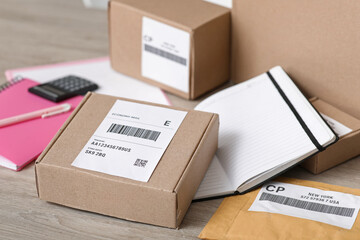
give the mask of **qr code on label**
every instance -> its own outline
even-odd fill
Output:
[[[138,167],[142,167],[145,168],[148,161],[148,160],[137,159],[133,165]]]

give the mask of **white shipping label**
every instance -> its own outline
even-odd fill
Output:
[[[296,217],[312,220],[329,224],[347,229],[351,229],[358,214],[360,203],[360,197],[354,195],[338,192],[330,191],[326,191],[314,188],[290,184],[278,182],[269,182],[263,186],[249,210],[250,211],[255,211],[275,213]]]
[[[188,112],[119,100],[117,100],[105,118],[86,144],[72,164],[72,166],[136,180],[146,182],[148,181],[162,156],[179,127]]]
[[[189,74],[190,38],[190,33],[168,25],[143,16],[142,25],[142,61],[141,65],[142,75],[143,76],[167,85],[184,92],[189,93]]]
[[[353,131],[351,129],[337,121],[326,115],[321,113],[322,116],[329,125],[333,130],[339,137],[343,136]]]

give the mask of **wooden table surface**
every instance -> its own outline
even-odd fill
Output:
[[[195,239],[220,204],[222,199],[193,203],[190,208],[179,230],[175,230],[122,220],[97,214],[77,210],[39,200],[36,192],[34,172],[34,163],[19,172],[14,172],[0,167],[0,239]],[[85,9],[81,0],[0,0],[0,83],[6,81],[3,72],[8,69],[98,57],[108,55],[107,18],[106,11]],[[318,175],[314,175],[299,167],[293,169],[285,174],[285,176],[318,181],[356,188],[360,188],[360,158],[356,158]],[[193,108],[199,101],[186,101],[168,93],[173,105]]]

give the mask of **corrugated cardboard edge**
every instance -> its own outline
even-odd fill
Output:
[[[203,178],[214,156],[217,149],[218,143],[219,120],[219,116],[215,113],[212,118],[207,127],[207,128],[198,144],[198,145],[186,167],[179,181],[174,190],[177,194],[177,204],[176,223],[178,227],[182,221]],[[202,159],[206,159],[208,161],[202,161]],[[193,160],[198,157],[197,161]]]
[[[37,193],[38,197],[40,197],[39,194],[39,188],[37,172],[37,164],[39,164],[43,158],[47,153],[49,150],[61,135],[63,132],[63,131],[73,119],[92,94],[92,92],[88,92],[80,103],[74,110],[72,113],[59,130],[47,146],[37,159],[35,162],[35,177]]]

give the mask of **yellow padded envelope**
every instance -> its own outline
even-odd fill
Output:
[[[343,239],[347,240],[360,239],[360,219],[359,214],[356,219],[354,224],[350,230],[319,222],[280,214],[261,212],[247,211],[253,203],[260,190],[258,190],[250,192],[246,194],[225,198],[218,209],[198,237],[202,239],[238,239],[255,240],[263,239],[270,240],[274,239],[279,240],[303,240],[332,239],[336,240]],[[277,178],[275,181],[316,188],[327,191],[336,191],[360,196],[360,189],[354,189],[317,182],[296,179],[284,178]]]

